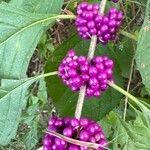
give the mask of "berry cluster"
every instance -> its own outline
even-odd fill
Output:
[[[64,83],[68,86],[74,91],[79,91],[81,86],[85,85],[86,87],[86,96],[90,97],[93,96],[99,97],[101,95],[101,91],[105,91],[108,87],[107,82],[107,80],[112,80],[113,68],[113,61],[106,56],[97,56],[93,58],[89,63],[88,59],[84,56],[77,56],[74,50],[70,50],[67,55],[63,60],[59,67],[58,71],[59,76],[62,78]]]
[[[81,118],[80,120],[73,118],[62,118],[54,117],[50,119],[48,125],[48,130],[51,130],[70,138],[82,141],[96,143],[100,145],[100,147],[96,150],[104,150],[104,147],[107,147],[107,142],[103,131],[101,127],[94,121],[89,120],[85,118]],[[86,147],[82,147],[75,145],[69,143],[63,140],[53,136],[47,134],[44,136],[43,143],[43,149],[46,150],[88,150],[88,148]]]
[[[98,4],[89,4],[86,2],[82,2],[82,3],[78,5],[77,12],[78,15],[75,23],[80,36],[84,39],[90,39],[92,35],[96,35],[98,38],[98,42],[100,42],[103,44],[107,44],[110,40],[115,41],[117,38],[117,32],[122,23],[124,17],[122,12],[115,8],[111,8],[108,13],[104,16],[100,15],[99,12],[100,8]]]

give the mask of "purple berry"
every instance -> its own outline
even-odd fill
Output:
[[[68,66],[75,69],[76,67],[77,69],[78,64],[75,60],[71,60],[73,61],[69,62]]]
[[[111,39],[111,34],[108,33],[104,35],[104,39],[108,41],[109,40]]]
[[[90,34],[92,35],[96,35],[97,33],[97,29],[95,28],[91,29],[90,30]]]
[[[55,138],[55,143],[57,147],[64,148],[66,146],[66,142],[58,138]]]
[[[95,26],[95,25],[94,21],[89,21],[87,25],[89,29],[93,29]]]
[[[99,97],[101,95],[100,91],[96,91],[94,94],[95,97]]]
[[[82,65],[84,66],[80,66],[80,69],[82,73],[88,73],[89,67],[88,65]]]
[[[83,74],[82,77],[83,82],[89,81],[90,77],[88,74]]]
[[[68,57],[74,57],[76,54],[74,50],[70,50],[68,53]]]
[[[101,56],[97,56],[93,58],[93,62],[97,64],[98,63],[102,63],[103,62],[103,58]]]
[[[71,77],[76,77],[77,75],[77,73],[75,69],[72,69],[68,70],[68,75]]]
[[[104,64],[103,63],[100,63],[96,64],[96,67],[99,72],[103,72],[104,70]]]
[[[103,24],[108,24],[109,22],[109,17],[107,16],[103,16]]]
[[[68,149],[69,150],[80,150],[80,147],[75,145],[70,145]]]
[[[84,56],[79,56],[77,60],[79,64],[80,65],[84,65],[86,61],[86,57]]]
[[[72,127],[68,127],[63,130],[63,135],[67,137],[72,137],[73,133],[73,131]]]
[[[88,147],[82,147],[79,149],[84,150],[88,150]]]
[[[78,119],[74,118],[73,118],[70,123],[72,127],[78,127],[79,126],[79,122]]]
[[[82,16],[88,21],[92,20],[94,16],[92,12],[84,12],[86,13]]]
[[[93,4],[93,9],[95,10],[99,10],[99,4]]]
[[[84,130],[82,132],[81,130],[79,137],[81,141],[88,141],[90,137],[88,131]]]
[[[114,20],[110,20],[109,24],[108,24],[110,28],[116,28],[117,24],[117,21],[113,19]]]
[[[124,17],[123,13],[120,11],[117,16],[117,20],[120,21],[122,21]]]
[[[92,11],[93,9],[93,5],[92,4],[88,4],[87,9],[88,11]]]
[[[103,19],[103,17],[98,15],[95,19],[95,22],[98,23],[102,23]]]
[[[88,123],[89,125],[89,120],[85,118],[81,118],[80,121],[80,125],[84,127],[87,127]]]
[[[120,0],[112,0],[112,2],[116,3]]]
[[[98,83],[98,81],[96,77],[91,77],[89,80],[89,84],[92,86],[96,86]]]
[[[103,34],[107,32],[109,28],[108,25],[105,24],[101,26],[101,30],[100,30]]]
[[[116,33],[116,28],[114,27],[115,28],[111,28],[110,27],[109,32],[112,34]]]
[[[110,14],[117,13],[118,13],[118,9],[116,8],[110,8],[109,12]]]
[[[43,143],[45,146],[51,145],[52,143],[52,141],[49,136],[45,136]]]
[[[105,73],[100,73],[98,76],[98,80],[101,81],[108,79],[107,78],[107,74]]]
[[[47,146],[43,146],[43,150],[52,150],[51,147]]]
[[[94,94],[94,90],[90,88],[87,88],[86,91],[86,96],[88,97],[92,97]]]
[[[101,84],[100,89],[101,87],[101,91],[105,91],[108,87],[107,84]]]
[[[87,2],[83,2],[79,5],[81,9],[82,8],[84,10],[86,10],[88,5],[88,3]]]
[[[97,76],[98,72],[97,68],[92,66],[90,67],[89,68],[89,75],[92,76]]]

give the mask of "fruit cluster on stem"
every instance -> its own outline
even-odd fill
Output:
[[[108,79],[111,84],[113,80],[113,61],[106,56],[98,56],[94,57],[95,48],[98,41],[103,44],[107,44],[111,40],[115,40],[117,36],[117,32],[119,28],[122,23],[123,17],[123,13],[115,8],[111,8],[108,13],[104,17],[104,11],[106,4],[106,0],[102,0],[101,5],[95,4],[88,4],[86,1],[78,5],[77,12],[78,15],[76,21],[77,30],[78,30],[81,37],[85,39],[91,39],[91,42],[89,50],[88,57],[82,56],[77,56],[74,50],[70,50],[67,55],[62,61],[60,65],[58,70],[58,74],[62,79],[64,83],[68,86],[74,91],[80,91],[74,118],[67,118],[54,117],[50,119],[48,124],[48,128],[43,140],[43,150],[88,150],[92,148],[99,150],[104,150],[108,145],[103,130],[100,125],[93,121],[85,118],[81,118],[81,114],[85,95],[89,97],[93,96],[97,97],[101,95],[101,91],[107,90],[108,84]],[[90,143],[96,144],[96,147],[92,147]],[[118,2],[115,0],[113,0],[113,2]]]
[[[91,97],[93,96],[98,97],[100,96],[102,91],[104,91],[108,88],[107,81],[108,80],[112,81],[113,69],[114,64],[113,61],[106,56],[97,56],[88,61],[88,58],[84,56],[77,56],[74,50],[70,50],[67,55],[63,60],[59,67],[58,71],[58,75],[62,78],[63,82],[68,86],[74,91],[79,91],[81,87],[82,86],[86,86],[86,93],[85,93],[87,97]]]
[[[75,23],[80,36],[84,39],[91,39],[92,36],[95,35],[97,36],[97,42],[101,42],[102,44],[106,44],[110,41],[114,41],[117,40],[117,32],[122,23],[124,17],[123,12],[115,8],[111,8],[107,14],[105,15],[103,15],[99,13],[101,8],[100,7],[98,4],[89,4],[86,2],[82,2],[79,6],[78,4],[77,13],[78,15],[76,19],[76,23]]]
[[[68,118],[52,117],[54,118],[50,118],[48,124],[48,131],[54,131],[66,137],[86,142],[89,142],[99,144],[99,146],[97,150],[104,150],[104,149],[107,145],[106,137],[105,136],[103,130],[100,125],[93,121],[86,118],[77,119],[73,118]],[[76,143],[70,143],[55,136],[53,136],[49,134],[45,134],[43,141],[43,146],[44,150],[88,150],[88,147],[84,146],[86,145],[82,146],[76,145]]]

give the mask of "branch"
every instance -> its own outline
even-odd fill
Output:
[[[43,150],[43,147],[41,147],[36,150]]]
[[[81,141],[67,137],[63,135],[51,130],[47,130],[46,133],[53,136],[58,138],[66,142],[80,146],[81,146],[85,147],[83,146],[94,149],[98,149],[100,147],[107,149],[108,149],[108,148],[100,144],[99,144],[88,142]]]
[[[79,95],[76,108],[75,113],[75,117],[78,119],[80,119],[82,112],[82,110],[84,102],[86,90],[86,86],[82,86],[80,89]],[[91,39],[91,43],[89,48],[88,57],[89,62],[94,56],[96,46],[97,40],[97,36],[95,35],[96,36],[92,36]],[[107,0],[102,0],[101,4],[100,5],[100,12],[98,12],[102,15],[104,15],[104,12],[106,5]]]
[[[99,13],[102,15],[104,15],[105,8],[106,6],[107,0],[102,0],[100,5],[100,9]]]
[[[138,41],[138,37],[133,34],[130,33],[123,30],[120,30],[120,34],[121,34],[135,41]]]
[[[76,108],[75,113],[75,117],[78,119],[80,119],[82,111],[84,101],[85,97],[86,90],[86,86],[83,86],[80,88],[79,95]],[[94,54],[97,41],[97,37],[96,36],[92,36],[91,41],[90,48],[89,46],[88,58],[89,62],[94,56]]]

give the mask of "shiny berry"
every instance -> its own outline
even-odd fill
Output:
[[[116,3],[120,0],[112,0],[112,2]]]

